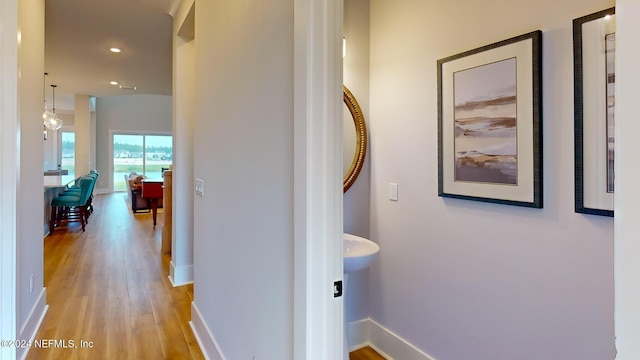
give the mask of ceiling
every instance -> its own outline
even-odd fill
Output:
[[[133,94],[153,94],[170,95],[172,91],[172,16],[179,0],[45,0],[45,71],[49,74],[45,78],[45,91],[47,104],[51,107],[52,95],[51,83],[57,85],[55,92],[56,111],[63,113],[73,111],[74,94],[90,95],[98,97]],[[118,85],[111,85],[110,81],[117,81],[120,85],[135,86],[137,90],[120,89]],[[121,48],[123,52],[115,54],[109,51],[111,47]]]

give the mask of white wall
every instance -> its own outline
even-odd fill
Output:
[[[610,359],[614,357],[613,290],[613,219],[576,214],[574,210],[572,19],[613,6],[611,0],[588,0],[572,2],[513,0],[395,1],[371,0],[371,96],[370,100],[371,168],[371,238],[381,245],[380,257],[370,270],[370,306],[373,319],[438,360],[565,359]],[[531,31],[543,30],[544,209],[539,210],[438,197],[436,60]],[[399,202],[392,202],[387,199],[388,182],[398,182]]]
[[[227,359],[293,359],[293,113],[293,2],[289,0],[258,1],[220,1],[198,2],[195,20],[196,47],[195,52],[195,97],[194,176],[204,180],[204,197],[194,196],[194,249],[195,289],[194,308],[199,309],[201,317]]]
[[[353,94],[360,106],[367,124],[369,119],[369,0],[344,0],[344,18],[343,33],[347,43],[347,55],[343,60],[343,83]],[[370,190],[370,162],[371,156],[369,152],[365,158],[363,167],[356,181],[344,195],[344,231],[349,233],[369,238],[369,220],[370,208],[369,204]],[[352,274],[349,279],[346,300],[346,319],[350,322],[367,317],[369,312],[368,289],[368,269]]]
[[[615,210],[615,320],[616,345],[618,352],[616,360],[632,360],[640,358],[640,311],[638,310],[640,302],[640,283],[638,279],[640,275],[640,244],[638,240],[640,232],[640,224],[638,220],[638,206],[640,195],[636,179],[640,176],[637,164],[638,141],[635,135],[640,129],[640,125],[637,120],[637,85],[640,80],[640,71],[637,65],[640,60],[640,52],[637,45],[637,35],[640,31],[640,3],[634,0],[618,0],[616,11],[617,30],[616,41],[617,54],[616,59],[616,142],[616,187]]]
[[[43,174],[41,165],[43,161],[42,113],[43,109],[42,101],[44,64],[44,0],[26,0],[19,2],[19,31],[22,36],[18,54],[19,76],[18,80],[20,129],[19,134],[19,175],[17,181],[17,280],[17,333],[19,339],[29,339],[33,334],[45,308],[45,291],[43,285],[43,236],[41,223],[43,216]],[[30,289],[30,279],[33,275],[33,289]],[[17,349],[18,357],[26,349]]]
[[[149,95],[139,94],[108,97],[100,97],[96,99],[96,151],[97,169],[101,175],[98,179],[96,191],[110,191],[112,187],[112,157],[109,153],[109,145],[112,140],[109,131],[160,133],[170,134],[172,130],[172,97],[164,95]]]

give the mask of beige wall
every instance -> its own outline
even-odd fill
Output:
[[[74,128],[75,136],[75,172],[76,176],[87,174],[94,164],[91,163],[91,143],[96,141],[91,136],[91,122],[90,99],[89,95],[80,95],[76,94],[74,103],[75,105]]]

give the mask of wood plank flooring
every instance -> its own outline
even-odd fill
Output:
[[[193,285],[172,287],[168,279],[170,256],[161,256],[162,214],[158,214],[158,229],[153,229],[151,214],[133,214],[128,206],[126,193],[95,196],[95,209],[83,234],[79,224],[58,228],[44,240],[44,277],[49,308],[35,340],[64,340],[66,345],[73,339],[73,347],[32,347],[26,358],[37,360],[60,359],[204,359],[189,325],[191,305],[193,298]],[[385,360],[369,347],[350,353],[350,360]]]
[[[349,360],[385,360],[385,358],[380,355],[374,350],[370,347],[368,346],[354,351],[349,354]]]
[[[56,229],[53,234],[44,239],[44,278],[49,308],[35,339],[74,340],[73,348],[31,348],[26,359],[204,359],[189,325],[191,304],[193,298],[193,285],[172,287],[168,279],[170,256],[161,256],[162,214],[158,214],[158,229],[153,229],[151,214],[132,214],[126,201],[128,197],[123,193],[95,196],[95,209],[83,234],[79,224]]]

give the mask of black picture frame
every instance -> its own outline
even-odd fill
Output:
[[[615,73],[612,60],[607,59],[613,55],[607,51],[611,33],[615,36],[615,7],[600,11],[573,20],[574,87],[574,111],[575,213],[614,217],[613,204],[614,178],[613,172],[614,152],[613,146],[614,140],[613,132],[615,103]]]
[[[441,59],[437,61],[438,101],[438,196],[444,197],[535,208],[543,208],[542,103],[542,32],[538,30]],[[491,81],[481,81],[484,77]]]

